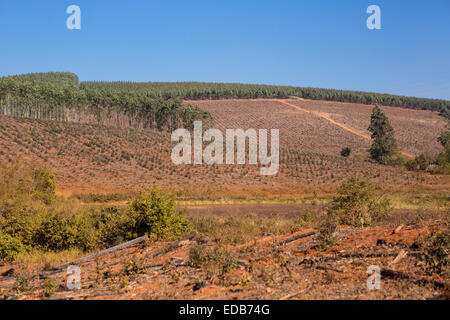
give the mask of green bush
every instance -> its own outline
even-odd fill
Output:
[[[230,271],[238,267],[238,262],[236,258],[231,251],[228,250],[223,247],[219,246],[209,249],[205,245],[201,244],[197,244],[190,248],[189,257],[189,266],[196,268],[200,268],[206,264],[211,264],[219,267],[222,274],[228,273]]]
[[[424,252],[425,256],[425,260],[427,265],[427,271],[430,273],[436,273],[443,276],[448,277],[450,276],[449,264],[450,244],[450,233],[447,231],[436,234],[431,234],[427,240]]]
[[[33,169],[16,165],[7,167],[0,164],[0,221],[0,259],[14,260],[17,254],[29,248],[34,248],[40,250],[57,251],[75,248],[87,251],[103,247],[110,247],[120,242],[148,234],[156,240],[169,240],[181,237],[192,230],[191,222],[176,211],[174,199],[165,195],[162,191],[155,189],[148,191],[133,199],[126,210],[120,210],[114,207],[86,212],[65,214],[61,208],[62,202],[56,201],[54,177],[47,169]]]
[[[431,162],[424,154],[421,154],[421,155],[412,160],[407,161],[405,165],[406,169],[412,171],[423,171],[427,170]]]
[[[44,203],[49,204],[55,199],[55,195],[56,185],[54,176],[49,170],[45,169],[37,168],[39,169],[34,169],[33,178],[35,185],[33,194],[35,198],[43,201]]]
[[[34,245],[34,236],[36,231],[40,224],[41,216],[35,212],[29,211],[22,211],[16,210],[4,215],[2,219],[0,219],[0,232],[7,234],[16,239],[25,245]]]
[[[128,220],[126,227],[126,236],[130,239],[139,237],[143,235],[148,234],[157,240],[169,240],[178,238],[184,235],[192,229],[190,221],[183,217],[180,213],[175,211],[175,203],[173,198],[166,196],[160,189],[154,188],[149,191],[144,193],[137,197],[131,200],[127,213]]]
[[[328,214],[325,221],[324,222],[320,227],[319,232],[317,239],[319,241],[318,248],[322,250],[326,249],[326,248],[335,244],[336,244],[337,240],[336,234],[338,226],[338,222],[337,217],[332,214]]]
[[[412,171],[427,171],[431,173],[440,174],[450,174],[450,131],[443,131],[440,136],[437,140],[444,147],[445,151],[440,153],[434,158],[429,158],[422,154],[414,159],[408,161],[404,164],[406,169]]]
[[[22,253],[27,251],[27,247],[23,245],[20,241],[13,237],[7,234],[1,233],[0,231],[0,261],[14,261],[18,254]]]
[[[215,247],[210,253],[210,257],[213,262],[217,264],[220,268],[222,273],[223,274],[227,273],[234,269],[238,267],[238,262],[237,260],[234,256],[232,252],[222,247]]]
[[[33,241],[34,246],[39,247],[45,250],[49,250],[53,251],[64,250],[72,248],[78,248],[84,251],[88,251],[100,246],[101,244],[100,233],[98,228],[96,228],[95,221],[90,215],[84,214],[76,214],[69,218],[65,218],[62,214],[53,212],[44,213],[41,222],[34,234]]]
[[[99,211],[92,212],[90,216],[93,222],[94,227],[98,232],[98,236],[101,243],[106,246],[110,247],[118,244],[124,240],[125,236],[125,230],[127,222],[127,216],[121,211],[115,207],[109,207]]]
[[[144,274],[146,273],[145,266],[142,261],[137,261],[133,259],[131,259],[127,261],[122,270],[122,274],[126,275],[127,276],[131,276],[135,275]]]
[[[393,209],[389,200],[382,199],[375,194],[376,187],[368,181],[366,181],[358,177],[352,177],[338,188],[338,196],[333,199],[331,206],[328,210],[328,214],[331,215],[336,216],[338,223],[348,225],[360,227],[363,226],[367,226],[388,216]]]
[[[42,286],[42,289],[41,296],[45,298],[49,298],[54,295],[54,294],[56,291],[58,286],[57,285],[55,281],[51,279],[47,279]]]
[[[77,246],[76,237],[76,230],[69,220],[64,218],[59,213],[49,212],[43,215],[43,220],[34,235],[33,243],[43,249],[54,251],[68,249]]]
[[[208,262],[209,258],[209,255],[205,245],[201,244],[196,244],[190,248],[189,255],[189,265],[194,268],[199,268],[203,265]]]
[[[349,157],[351,153],[351,151],[352,151],[350,147],[346,147],[342,148],[341,152],[341,156],[345,158]]]
[[[92,218],[92,216],[85,214],[76,214],[69,219],[68,223],[74,233],[73,235],[74,239],[75,247],[76,247],[84,251],[89,251],[98,247],[101,245],[102,240],[100,235],[100,231],[95,225],[96,220]]]

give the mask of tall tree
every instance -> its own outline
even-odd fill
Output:
[[[369,151],[372,158],[380,163],[385,164],[391,160],[393,156],[397,153],[398,145],[394,137],[394,130],[391,125],[388,118],[381,109],[377,106],[375,106],[372,112],[370,125],[368,129],[371,133],[371,137],[373,141],[372,145]]]

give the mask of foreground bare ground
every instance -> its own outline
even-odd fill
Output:
[[[315,230],[305,229],[290,235],[278,236],[268,234],[247,243],[234,245],[218,244],[215,238],[198,238],[175,243],[167,242],[147,243],[113,253],[81,264],[81,290],[71,291],[66,288],[66,270],[55,273],[51,265],[40,263],[16,264],[0,266],[0,298],[7,299],[449,299],[449,279],[428,274],[423,258],[421,243],[431,232],[449,228],[443,221],[430,221],[425,224],[410,224],[395,232],[393,227],[353,228],[343,227],[338,230],[339,240],[337,244],[323,251],[318,250],[316,234],[284,244],[284,240]],[[201,243],[207,248],[219,248],[236,257],[237,264],[233,267],[208,263],[196,268],[190,265],[190,249]],[[369,290],[366,284],[368,277],[367,268],[372,265],[380,266],[382,274],[380,290]],[[48,290],[48,283],[54,284],[54,290]]]

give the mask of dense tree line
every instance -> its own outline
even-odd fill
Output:
[[[77,76],[72,73],[54,72],[52,73],[37,73],[0,78],[0,80],[14,80],[39,85],[46,85],[63,89],[70,88],[79,88],[82,94],[94,96],[94,100],[98,100],[99,95],[109,100],[113,100],[120,96],[133,97],[129,100],[140,100],[148,98],[167,100],[176,98],[198,100],[203,99],[252,98],[287,98],[291,95],[307,99],[382,105],[436,111],[450,120],[450,101],[446,100],[420,98],[365,92],[286,86],[259,85],[232,83],[173,82],[83,82],[79,84]],[[185,110],[186,116],[191,116],[189,112]],[[133,106],[128,106],[128,109],[133,109]]]
[[[79,87],[79,79],[77,75],[72,73],[66,72],[49,72],[47,73],[33,73],[20,75],[16,75],[7,77],[9,79],[20,81],[22,82],[25,81],[33,83],[45,84],[49,84],[63,88],[68,87]]]
[[[90,88],[82,89],[72,86],[63,86],[51,84],[46,81],[40,82],[25,81],[17,78],[0,78],[0,115],[6,115],[42,119],[65,121],[83,122],[145,128],[151,128],[170,131],[179,127],[192,128],[195,120],[203,120],[206,126],[212,124],[212,118],[209,112],[201,110],[197,107],[189,105],[183,105],[181,99],[171,99],[153,98],[141,93],[110,90],[102,90]]]
[[[287,98],[290,96],[295,96],[307,99],[357,103],[368,104],[376,104],[390,106],[395,106],[416,109],[428,110],[440,112],[444,116],[450,119],[450,101],[444,100],[408,97],[386,94],[328,89],[295,87],[289,86],[281,86],[222,83],[178,82],[171,83],[157,82],[136,83],[134,82],[83,82],[79,85],[83,88],[92,88],[104,90],[113,90],[144,93],[150,97],[165,98],[172,98],[179,97],[183,99],[215,99],[238,98]]]

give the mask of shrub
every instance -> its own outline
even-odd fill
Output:
[[[450,154],[450,131],[446,130],[448,131],[445,131],[441,132],[441,134],[438,139],[438,141],[445,149],[447,154]]]
[[[194,268],[199,268],[203,265],[208,262],[209,258],[208,253],[206,249],[206,246],[202,244],[196,244],[190,248],[189,255],[189,265]]]
[[[113,246],[118,244],[123,241],[127,220],[127,216],[121,211],[115,207],[110,207],[102,210],[91,213],[91,219],[93,220],[94,228],[98,231],[98,235],[99,239],[104,245],[109,246]]]
[[[341,156],[345,158],[349,157],[351,153],[351,148],[349,147],[345,147],[343,148],[342,148],[341,152]]]
[[[237,260],[231,252],[222,247],[215,247],[213,251],[210,254],[212,261],[213,261],[220,266],[222,274],[228,273],[230,271],[238,267],[238,262]]]
[[[77,245],[76,236],[76,230],[70,222],[57,213],[49,212],[43,215],[43,219],[38,229],[37,229],[33,239],[35,244],[43,249],[54,251],[68,249]]]
[[[0,232],[7,234],[16,239],[25,245],[34,245],[34,236],[37,228],[39,227],[41,218],[39,214],[33,212],[21,210],[14,210],[3,215],[3,219],[0,220]]]
[[[427,240],[424,252],[425,256],[425,260],[428,268],[427,271],[430,273],[436,273],[446,277],[450,276],[449,264],[450,244],[450,233],[447,231],[436,234],[431,234]]]
[[[175,211],[175,203],[173,197],[168,197],[159,189],[154,188],[149,191],[142,194],[131,201],[127,212],[128,219],[126,227],[126,234],[128,238],[136,238],[148,234],[157,240],[169,240],[181,237],[192,229],[190,222],[178,212]]]
[[[34,289],[33,285],[31,283],[31,278],[28,276],[19,276],[16,280],[13,286],[13,290],[18,294],[20,294],[24,292],[30,291]]]
[[[341,185],[338,190],[338,196],[333,199],[331,207],[328,210],[328,214],[336,216],[338,223],[354,226],[367,226],[376,221],[379,221],[388,216],[392,208],[391,204],[389,200],[384,200],[376,196],[375,192],[376,188],[373,184],[358,177],[352,177]]]
[[[34,169],[33,175],[33,179],[35,184],[34,188],[34,192],[33,194],[35,198],[43,201],[44,203],[49,204],[55,199],[55,195],[56,185],[54,175],[50,171],[46,169],[42,169],[38,168],[39,169]]]
[[[99,229],[95,225],[96,220],[92,218],[92,216],[84,214],[76,214],[68,220],[68,224],[73,231],[74,244],[78,248],[84,251],[88,251],[93,249],[99,246],[101,242],[100,233]]]
[[[47,279],[42,286],[42,290],[43,290],[41,294],[42,297],[49,298],[52,296],[53,296],[57,289],[57,285],[54,280],[50,279]]]
[[[7,234],[1,233],[0,231],[0,261],[7,261],[9,262],[14,261],[17,256],[21,253],[26,251],[27,249],[20,241],[13,237]]]
[[[412,160],[407,161],[405,165],[407,169],[407,170],[414,171],[426,171],[429,166],[431,161],[423,154],[421,154],[421,155]]]
[[[199,268],[208,263],[210,263],[219,267],[222,274],[228,273],[230,271],[237,268],[238,264],[237,260],[232,253],[224,248],[219,246],[212,249],[207,249],[205,245],[201,244],[198,244],[191,247],[189,255],[189,265],[195,268]]]
[[[137,275],[146,273],[145,266],[142,262],[143,261],[137,261],[133,259],[131,259],[127,261],[122,270],[122,274],[129,276]]]
[[[320,226],[319,233],[317,239],[319,242],[318,248],[323,250],[330,246],[335,245],[337,240],[336,233],[338,225],[337,217],[332,214],[328,214],[324,223]]]

